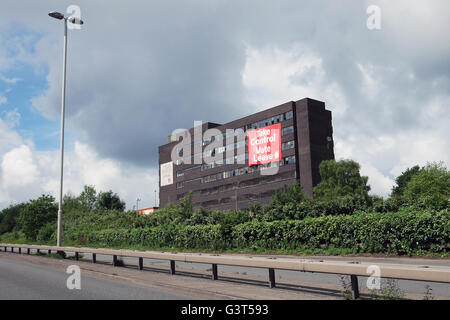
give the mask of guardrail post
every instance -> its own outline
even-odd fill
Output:
[[[79,259],[79,253],[77,252],[75,252],[75,260],[78,261]]]
[[[27,248],[27,254],[30,255],[30,248]]]
[[[92,255],[92,259],[93,263],[96,263],[96,255],[94,252]]]
[[[51,250],[48,250],[48,254],[51,255]]]
[[[143,258],[141,257],[139,257],[139,270],[143,270]]]
[[[37,249],[37,254],[40,254],[40,249]]]
[[[359,298],[359,294],[358,279],[356,275],[351,275],[351,280],[352,294],[352,298],[355,300]]]
[[[7,252],[7,247],[5,245],[4,250],[5,248],[5,252]]]
[[[19,254],[21,254],[21,248],[19,248]]]
[[[13,253],[14,252],[14,248],[12,246],[11,248],[11,252]]]
[[[170,274],[173,275],[175,274],[175,262],[174,260],[170,260]]]
[[[113,265],[114,267],[117,266],[117,255],[113,255]]]
[[[269,288],[274,288],[275,286],[275,270],[273,268],[269,268]]]
[[[212,264],[212,280],[216,280],[218,279],[217,264]]]

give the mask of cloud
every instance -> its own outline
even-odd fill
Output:
[[[79,1],[82,17],[86,23],[81,30],[69,30],[67,93],[67,126],[85,150],[70,150],[78,160],[84,155],[87,163],[102,161],[107,171],[104,180],[91,171],[102,167],[76,165],[78,174],[90,172],[85,178],[97,176],[99,184],[118,186],[113,173],[123,174],[128,167],[152,170],[157,162],[157,147],[165,142],[172,130],[192,126],[194,120],[226,122],[278,104],[308,96],[326,102],[333,115],[336,158],[352,158],[360,162],[377,192],[385,195],[397,173],[409,165],[430,160],[445,160],[448,165],[450,82],[450,43],[444,30],[450,29],[450,21],[445,13],[450,9],[449,1],[439,0],[424,4],[419,1],[345,1],[341,4],[331,0],[308,1],[288,0],[276,2],[247,1],[238,3],[226,1],[156,1],[150,2],[134,0],[125,5],[108,1]],[[41,8],[53,8],[54,2],[3,0],[5,9],[0,12],[0,71],[11,79],[15,66],[24,64],[43,74],[49,84],[47,90],[39,92],[31,99],[33,107],[48,118],[57,121],[60,110],[61,91],[62,27],[58,21],[49,18]],[[381,7],[382,30],[371,31],[366,28],[366,7],[372,3]],[[73,3],[61,0],[58,7],[62,9]],[[0,149],[8,143],[0,135]],[[154,182],[149,188],[156,188],[157,174],[154,170]],[[90,156],[89,150],[95,150],[95,156]]]
[[[158,173],[156,169],[149,169],[145,170],[132,166],[124,166],[120,162],[110,159],[102,158],[88,146],[75,141],[74,149],[66,152],[64,168],[64,194],[78,195],[82,190],[84,185],[94,185],[98,191],[106,191],[111,189],[119,194],[121,198],[125,200],[130,210],[138,197],[142,199],[142,205],[149,206],[154,206],[154,190],[147,186],[157,184]],[[59,167],[59,151],[37,151],[26,145],[21,145],[5,153],[0,159],[0,209],[12,203],[22,202],[39,196],[43,193],[48,193],[58,199],[60,186]]]
[[[0,96],[0,105],[5,104],[7,102],[7,98],[1,95]]]
[[[3,118],[4,122],[8,127],[13,128],[17,126],[20,123],[21,115],[18,111],[16,107],[15,109],[1,112],[0,115]]]
[[[2,175],[2,187],[6,190],[11,191],[21,187],[26,187],[35,182],[38,176],[38,169],[34,163],[31,151],[29,147],[25,145],[23,145],[10,151],[4,155],[1,163]]]
[[[15,131],[11,128],[11,124],[6,122],[1,118],[0,119],[0,156],[14,148],[24,144],[24,142],[21,136]]]
[[[16,84],[17,82],[22,80],[23,79],[15,77],[13,78],[8,78],[4,76],[1,73],[0,76],[0,80],[6,83],[11,84]]]

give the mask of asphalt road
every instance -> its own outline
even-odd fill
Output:
[[[192,297],[172,294],[153,289],[85,276],[82,279],[82,290],[69,290],[65,287],[68,275],[61,271],[48,270],[45,267],[19,263],[7,260],[0,260],[0,299],[18,299],[22,298],[31,299],[159,299],[192,299]],[[337,285],[338,287],[342,287],[342,279],[339,275],[276,270],[276,279],[288,280]],[[398,280],[397,284],[399,289],[407,293],[417,294],[423,296],[428,285],[431,289],[431,295],[450,298],[450,284],[415,281]],[[362,260],[375,264],[378,262],[427,265],[450,265],[450,260],[411,259],[405,258],[379,258],[359,257],[354,259],[346,257],[327,257],[327,259]],[[236,274],[259,277],[265,282],[268,275],[267,269],[227,266],[218,266],[219,275],[227,275],[231,278]],[[205,264],[176,262],[176,268],[189,272],[211,271],[211,265]],[[144,259],[144,272],[154,272],[151,267],[159,269],[168,269],[168,261],[151,259]],[[121,257],[127,267],[136,268],[138,263],[137,258]],[[97,263],[112,265],[112,256],[97,255]],[[365,289],[367,277],[358,277],[360,289]],[[81,261],[91,262],[92,256],[88,254],[82,254]],[[387,280],[382,278],[382,288],[387,287]],[[311,257],[316,260],[321,257]],[[68,257],[74,254],[68,253]]]
[[[122,282],[81,275],[81,290],[67,288],[67,280],[70,275],[61,270],[50,268],[43,266],[6,259],[0,259],[0,300],[30,299],[33,300],[39,299],[54,300],[80,299],[85,300],[102,300],[107,299],[114,300],[118,299],[125,300],[131,299],[136,300],[164,300],[168,299],[173,300],[196,299],[192,297],[174,294],[146,287],[142,287]]]
[[[426,286],[429,286],[431,295],[446,297],[450,297],[450,285],[443,283],[425,282],[421,281],[395,280],[396,284],[400,290],[408,293],[419,294],[425,294],[427,289]],[[293,280],[342,285],[342,278],[338,275],[317,273],[301,272],[282,270],[276,270],[276,279]],[[268,277],[268,270],[259,268],[224,266],[218,265],[218,272],[231,275],[236,274],[242,274],[255,276]],[[383,258],[381,262],[386,263],[414,264],[435,265],[440,266],[445,265],[450,266],[450,260],[411,259],[397,258]],[[203,271],[211,271],[211,265],[205,264],[176,262],[176,268],[180,268],[184,270]],[[144,266],[151,267],[164,267],[169,268],[169,262],[164,260],[148,259],[144,259]],[[125,265],[136,266],[136,268],[138,263],[137,258],[121,257]],[[97,255],[97,262],[112,263],[112,257],[104,255]],[[358,278],[360,289],[365,286],[368,278],[359,276]],[[92,254],[83,254],[83,261],[92,261]],[[381,279],[381,288],[388,288],[388,279]],[[366,261],[369,261],[376,265],[378,258],[362,258]],[[337,259],[348,260],[352,258],[331,257],[331,259]],[[74,255],[68,252],[68,256]],[[344,276],[346,282],[348,277]]]

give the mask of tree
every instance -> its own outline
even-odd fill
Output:
[[[15,205],[11,205],[10,207],[3,209],[0,213],[0,234],[1,234],[13,231],[13,229],[17,228],[17,219],[20,213],[20,209],[24,207],[23,203]]]
[[[28,240],[35,240],[41,228],[51,222],[56,222],[57,216],[58,207],[53,196],[47,195],[43,195],[37,199],[32,200],[23,207],[20,211],[19,218],[19,222],[25,235]]]
[[[274,206],[272,207],[283,205],[289,203],[299,203],[305,200],[305,195],[301,186],[298,180],[295,184],[289,187],[285,186],[282,190],[277,190],[273,196],[272,197],[271,202],[271,206]]]
[[[97,202],[97,192],[94,186],[85,185],[83,190],[79,196],[78,199],[79,201],[86,209],[91,211],[95,209]]]
[[[321,181],[313,190],[314,197],[318,199],[330,200],[345,196],[359,196],[368,199],[368,192],[371,187],[367,184],[368,180],[368,177],[360,175],[360,165],[356,162],[352,160],[342,160],[338,161],[332,160],[321,161],[319,168]]]
[[[395,181],[397,185],[392,188],[391,198],[392,197],[399,197],[403,196],[405,190],[407,186],[407,185],[413,176],[420,172],[421,168],[417,165],[407,169],[398,176]]]
[[[97,208],[102,209],[111,210],[115,210],[124,211],[126,206],[124,201],[121,200],[118,195],[111,190],[107,192],[100,192],[98,196],[97,207]]]
[[[437,163],[429,163],[410,179],[406,187],[404,193],[405,198],[418,204],[427,207],[438,209],[448,208],[450,196],[450,171],[448,171],[442,162]]]

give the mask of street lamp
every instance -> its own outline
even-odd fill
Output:
[[[137,198],[136,201],[136,210],[138,211],[139,210],[139,206],[138,206],[140,201],[142,200],[139,198]]]
[[[80,25],[84,23],[81,19],[73,17],[66,17],[62,14],[58,12],[52,11],[48,15],[53,18],[60,20],[64,20],[64,38],[63,61],[63,69],[62,92],[61,119],[61,124],[60,157],[60,190],[59,205],[58,214],[57,237],[57,246],[60,247],[61,245],[62,221],[62,212],[63,190],[63,171],[64,149],[64,129],[65,107],[65,100],[66,78],[66,70],[67,48],[67,23],[69,22]]]

